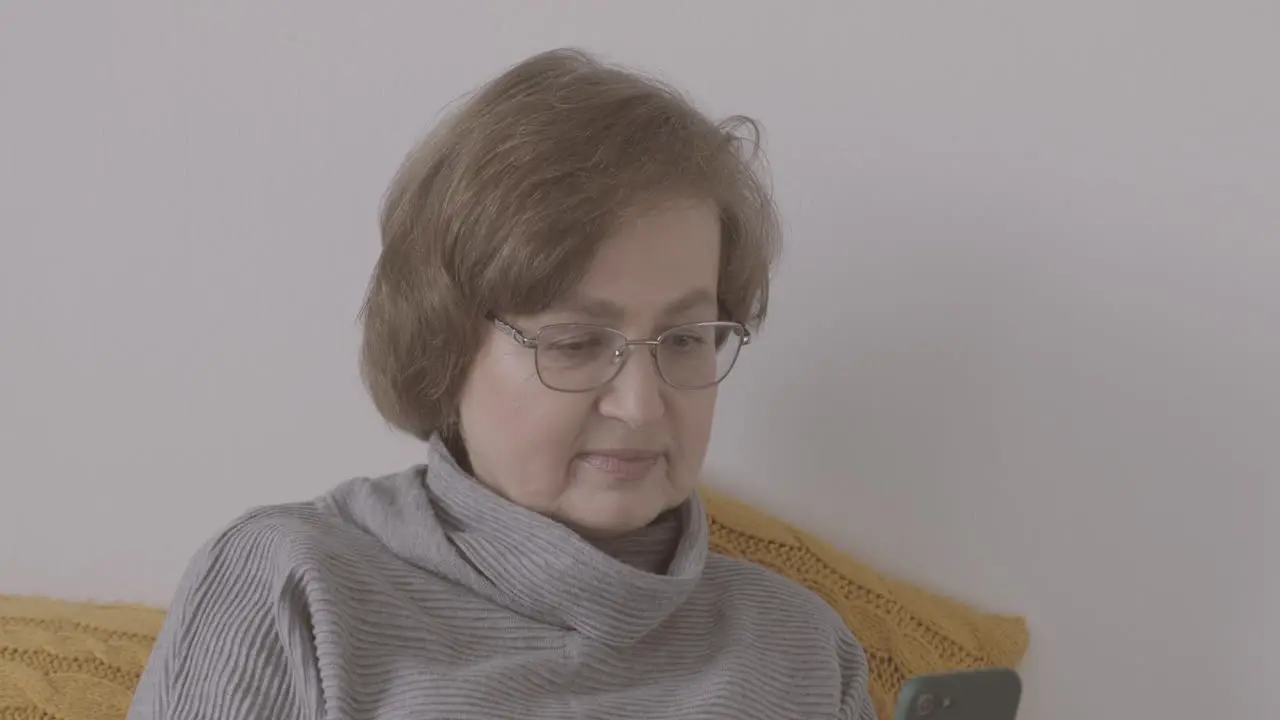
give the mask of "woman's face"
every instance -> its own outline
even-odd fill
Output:
[[[677,506],[689,496],[700,473],[709,440],[717,389],[685,390],[669,386],[659,377],[652,354],[636,345],[618,376],[592,392],[569,393],[548,389],[537,376],[534,353],[494,327],[479,352],[463,390],[460,409],[462,435],[475,477],[517,504],[556,519],[588,535],[618,534],[645,526],[664,510]],[[630,220],[605,240],[583,280],[564,301],[538,315],[502,318],[531,338],[542,326],[559,323],[588,323],[612,327],[634,340],[652,338],[676,324],[718,320],[717,291],[720,244],[718,209],[711,202],[670,203]]]

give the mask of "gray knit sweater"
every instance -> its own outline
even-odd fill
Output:
[[[353,479],[313,502],[269,507],[248,513],[208,543],[194,559],[181,584],[130,709],[129,719],[290,719],[703,718],[834,718],[873,720],[864,653],[840,619],[819,597],[762,567],[707,552],[707,522],[697,496],[638,533],[607,543],[591,544],[560,524],[508,502],[460,471],[440,442],[432,441],[427,465],[379,479]]]

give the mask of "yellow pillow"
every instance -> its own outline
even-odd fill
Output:
[[[0,720],[107,720],[125,717],[132,695],[164,617],[164,610],[140,606],[75,603],[52,599],[0,596]]]
[[[987,615],[959,603],[882,576],[853,559],[767,515],[713,491],[703,491],[711,522],[711,545],[715,551],[756,561],[811,588],[836,608],[866,648],[871,671],[871,691],[879,716],[886,719],[903,678],[934,671],[991,666],[1015,666],[1024,653],[1029,639],[1022,619]],[[164,617],[163,609],[142,606],[78,603],[46,598],[0,596],[0,720],[110,720],[123,717]]]

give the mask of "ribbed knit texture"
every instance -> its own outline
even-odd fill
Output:
[[[724,494],[705,489],[701,494],[709,518],[711,551],[752,560],[810,588],[834,607],[867,651],[870,669],[870,694],[881,718],[888,718],[903,678],[917,674],[981,667],[1016,666],[1027,649],[1028,635],[1025,621],[1019,617],[994,615],[882,574],[819,539]],[[0,720],[120,720],[125,714],[166,613],[163,608],[0,595]]]
[[[815,594],[755,564],[708,553],[708,524],[697,496],[636,535],[594,546],[565,527],[504,500],[459,470],[440,443],[432,442],[428,465],[385,478],[352,480],[312,503],[268,507],[246,515],[201,549],[182,581],[135,696],[128,718],[273,718],[485,718],[761,718],[874,718],[863,651],[838,615]],[[667,565],[661,575],[642,569]]]

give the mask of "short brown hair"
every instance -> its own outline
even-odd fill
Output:
[[[584,275],[600,243],[626,214],[667,199],[708,199],[719,205],[722,230],[719,300],[723,316],[756,328],[766,314],[770,273],[779,251],[779,224],[771,194],[763,177],[757,123],[740,115],[715,124],[667,85],[572,50],[555,50],[528,58],[477,91],[410,153],[390,185],[381,215],[382,248],[363,309],[362,375],[379,413],[392,425],[424,439],[454,422],[461,387],[484,337],[486,313],[532,314],[546,310]]]

